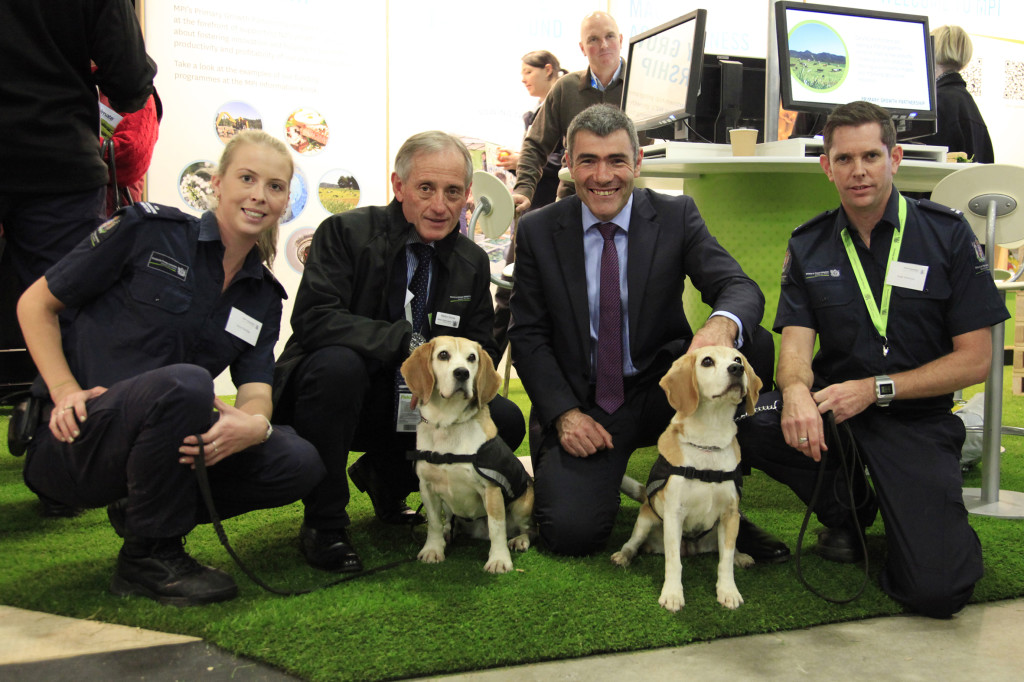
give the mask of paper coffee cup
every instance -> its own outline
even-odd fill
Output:
[[[729,133],[733,156],[754,156],[758,132],[756,128],[734,128],[729,131]]]

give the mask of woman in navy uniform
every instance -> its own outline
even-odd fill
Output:
[[[288,204],[293,165],[285,144],[259,130],[238,134],[226,146],[213,182],[218,207],[197,219],[170,207],[144,203],[127,208],[102,225],[30,287],[18,304],[19,317],[30,351],[46,386],[51,406],[29,447],[24,474],[27,485],[42,497],[83,508],[107,505],[112,524],[124,538],[110,590],[117,595],[142,595],[167,604],[190,605],[231,599],[238,590],[230,575],[198,563],[185,552],[183,538],[197,523],[208,522],[193,470],[201,438],[216,506],[222,517],[291,503],[308,493],[325,473],[315,449],[286,427],[271,429],[271,385],[284,291],[267,267],[275,256],[278,221]],[[212,378],[228,367],[238,391],[233,406],[215,398]]]

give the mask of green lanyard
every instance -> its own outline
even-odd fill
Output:
[[[882,349],[884,357],[890,352],[886,333],[892,288],[891,284],[885,282],[883,286],[881,310],[876,304],[868,283],[859,257],[852,242],[848,228],[841,231],[842,239],[859,287],[873,325],[881,337],[883,342]],[[899,194],[898,214],[899,218],[899,230],[894,232],[891,244],[886,269],[886,273],[893,262],[898,262],[901,243],[906,221],[906,199]]]

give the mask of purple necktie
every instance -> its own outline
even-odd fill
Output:
[[[596,403],[608,414],[614,413],[624,402],[622,347],[621,301],[618,257],[613,237],[618,227],[612,223],[602,223],[597,226],[604,240],[601,259],[600,281],[599,316],[597,347]]]

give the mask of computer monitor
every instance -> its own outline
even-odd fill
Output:
[[[677,126],[676,139],[722,143],[729,143],[728,130],[738,127],[759,129],[759,141],[764,141],[766,60],[762,58],[705,54],[700,79],[700,87],[695,114],[690,120],[689,131],[683,126]]]
[[[695,113],[705,36],[706,10],[698,9],[631,38],[627,57],[621,106],[624,112],[633,120],[638,132],[654,131]]]
[[[901,140],[934,133],[936,116],[936,101],[932,47],[927,16],[810,4],[785,0],[775,4],[782,109],[808,114],[828,114],[838,105],[857,100],[873,102],[891,112]]]

